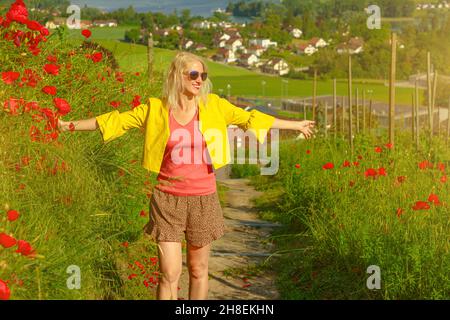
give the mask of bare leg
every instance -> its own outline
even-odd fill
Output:
[[[208,296],[208,262],[210,251],[211,244],[209,244],[203,247],[198,247],[188,244],[187,257],[187,261],[190,279],[189,286],[189,299],[194,300],[206,300]]]
[[[177,242],[158,242],[159,252],[159,260],[161,276],[157,290],[157,300],[177,300],[178,296],[178,283],[181,275],[182,267],[182,262],[181,243]]]

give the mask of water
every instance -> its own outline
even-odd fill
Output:
[[[87,5],[90,7],[96,7],[107,11],[111,11],[120,8],[126,8],[131,5],[132,5],[137,12],[144,12],[151,11],[155,12],[172,13],[176,9],[179,15],[183,9],[190,9],[192,16],[200,15],[201,16],[208,17],[212,15],[213,11],[219,8],[225,10],[229,2],[237,2],[240,0],[159,0],[117,0],[113,1],[107,0],[72,0],[71,3],[81,6]]]

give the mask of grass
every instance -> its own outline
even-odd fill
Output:
[[[411,145],[410,136],[397,132],[395,149],[383,148],[380,154],[373,151],[375,146],[384,146],[387,136],[373,137],[358,136],[355,142],[356,150],[353,156],[349,153],[346,142],[318,139],[310,141],[283,143],[280,148],[280,170],[276,176],[270,177],[256,176],[251,179],[257,189],[265,191],[265,195],[256,202],[264,218],[281,222],[285,226],[272,235],[272,239],[282,257],[272,260],[272,266],[278,275],[278,284],[282,299],[447,299],[450,293],[448,229],[450,230],[448,206],[450,202],[448,182],[444,183],[439,180],[448,172],[450,152],[443,141],[435,138],[430,150],[425,143],[425,136],[420,137],[424,144],[418,153]],[[381,267],[382,281],[382,290],[370,290],[366,288],[367,269],[371,264]],[[441,205],[430,204],[430,209],[417,211],[412,208],[417,201],[426,201],[432,192],[440,198]],[[366,169],[384,167],[388,175],[375,178],[364,177]],[[417,164],[426,159],[435,164],[433,169],[419,170]],[[342,167],[343,160],[359,161],[359,166]],[[321,165],[332,161],[336,168],[324,171]],[[437,163],[447,164],[443,172],[437,169]],[[406,180],[398,183],[398,176],[404,176]],[[398,215],[398,208],[403,208],[403,213]],[[296,163],[300,163],[300,169],[294,167]],[[306,150],[311,150],[311,154],[307,155]]]

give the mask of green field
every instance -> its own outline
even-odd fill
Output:
[[[263,95],[267,97],[305,97],[312,96],[313,84],[312,80],[304,80],[288,79],[256,73],[242,68],[230,66],[219,63],[208,61],[208,66],[215,93],[228,94],[228,85],[230,85],[230,94],[248,97],[259,97]],[[147,65],[147,50],[146,46],[128,43],[121,41],[126,30],[133,28],[134,26],[114,28],[92,28],[92,39],[113,52],[120,65],[124,70],[145,72]],[[376,101],[389,102],[389,89],[379,80],[354,80],[354,90],[372,90],[372,98]],[[159,48],[155,48],[154,66],[156,70],[163,72],[167,69],[176,52]],[[406,88],[396,88],[396,103],[410,105],[412,89]],[[318,82],[317,95],[332,95],[332,80]],[[339,79],[337,85],[338,95],[348,95],[347,83],[345,79]],[[75,39],[81,39],[79,32],[71,31]],[[289,81],[283,84],[282,80]],[[266,83],[263,88],[262,81]]]

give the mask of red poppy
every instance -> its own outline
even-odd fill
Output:
[[[97,52],[99,53],[95,53],[90,56],[90,57],[94,63],[98,63],[98,62],[102,61],[103,56],[101,52]]]
[[[141,210],[140,215],[141,217],[145,217],[146,216],[146,212],[143,210]]]
[[[362,160],[364,158],[360,155],[357,156],[359,160]]]
[[[123,246],[127,248],[129,247],[129,242],[125,241],[127,242],[123,242],[122,245]]]
[[[382,152],[382,148],[380,147],[376,147],[375,150],[376,153],[381,153]]]
[[[354,161],[353,164],[355,166],[359,166],[359,162],[358,161]]]
[[[398,218],[402,217],[401,216],[404,212],[405,211],[401,208],[398,208],[396,212]]]
[[[26,156],[25,156],[21,158],[21,162],[23,166],[28,166],[30,161],[30,158]]]
[[[447,177],[448,176],[444,175],[440,178],[440,182],[444,183],[447,182]]]
[[[44,67],[44,71],[48,74],[54,75],[58,75],[59,73],[59,66],[52,64],[46,64]]]
[[[134,98],[132,102],[133,107],[136,107],[140,105],[141,103],[141,96],[137,95],[135,96],[134,97]]]
[[[54,95],[53,96],[57,94],[57,90],[56,87],[52,86],[46,86],[41,90],[45,93],[50,95]]]
[[[355,185],[355,181],[350,181],[349,184],[350,187],[353,187]]]
[[[345,160],[343,164],[343,167],[350,167],[351,165],[351,163],[347,160]]]
[[[388,149],[392,149],[393,148],[393,144],[392,143],[389,143],[385,144],[385,147]]]
[[[427,160],[425,160],[423,161],[418,164],[419,168],[423,170],[429,168],[433,168],[433,164],[429,161]]]
[[[295,168],[299,169],[300,168],[300,164],[295,164]]]
[[[9,300],[10,298],[10,290],[7,284],[7,283],[0,279],[0,300]]]
[[[376,177],[377,173],[377,171],[375,169],[371,168],[367,169],[365,172],[365,176],[367,177],[371,176],[372,177]]]
[[[379,168],[378,171],[378,175],[386,176],[386,172],[385,168]]]
[[[124,73],[122,72],[116,72],[116,80],[119,82],[124,82]]]
[[[441,204],[439,200],[439,197],[435,194],[430,194],[428,198],[428,201],[434,204],[435,205],[439,205]]]
[[[17,241],[12,237],[4,233],[0,233],[0,245],[1,245],[5,248],[9,248],[16,245]]]
[[[119,101],[114,101],[110,102],[110,105],[114,108],[118,108],[121,104],[121,102]]]
[[[11,21],[15,21],[24,24],[28,21],[28,12],[23,0],[16,0],[11,6],[9,10],[6,15],[7,19]]]
[[[328,163],[325,164],[325,166],[324,164],[322,168],[325,170],[332,169],[334,168],[334,164],[330,162]]]
[[[34,251],[30,244],[27,241],[23,240],[18,240],[17,243],[18,249],[15,251],[25,256],[28,256],[34,253]]]
[[[61,98],[54,98],[54,104],[56,108],[57,108],[60,115],[64,116],[71,112],[71,108],[68,102],[65,100]]]
[[[7,72],[2,72],[2,79],[5,84],[12,84],[20,77],[20,73],[18,72],[9,71]]]
[[[7,212],[8,220],[12,222],[13,221],[17,220],[19,218],[20,214],[15,210],[10,210]]]
[[[90,30],[86,29],[82,30],[81,34],[87,39],[92,35],[92,32]]]
[[[55,63],[57,63],[57,57],[55,56],[50,55],[46,57],[47,61]]]
[[[309,154],[311,153],[311,150],[307,149],[309,150],[306,150],[306,153]]]
[[[131,280],[136,277],[137,277],[137,274],[130,274],[128,277],[129,280]]]
[[[439,171],[440,170],[442,172],[446,171],[445,170],[445,164],[443,163],[438,163],[437,167]]]
[[[411,208],[414,210],[425,210],[430,209],[430,205],[426,202],[424,201],[417,201],[415,205]]]
[[[71,122],[69,125],[69,129],[71,132],[75,131],[75,125]]]
[[[32,20],[30,20],[26,22],[27,28],[34,31],[40,31],[43,27],[38,21]]]

